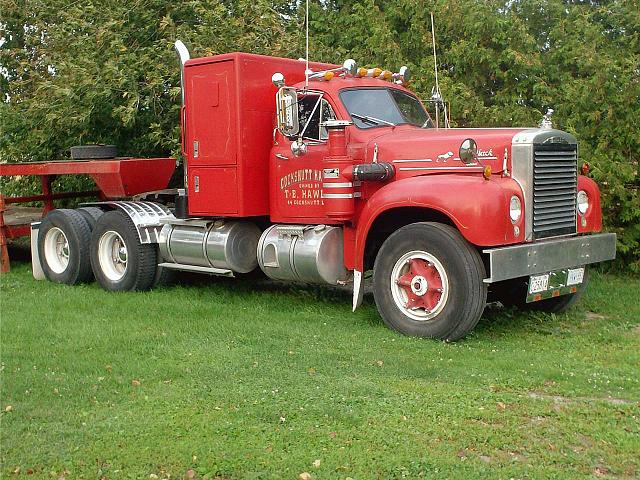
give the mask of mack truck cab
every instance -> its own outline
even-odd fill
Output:
[[[402,334],[456,341],[474,329],[489,299],[522,308],[559,312],[568,308],[587,287],[587,265],[615,258],[615,234],[601,233],[600,195],[597,185],[578,170],[578,143],[571,134],[552,128],[549,115],[536,128],[441,128],[430,116],[422,101],[408,88],[410,76],[406,66],[395,72],[378,68],[358,68],[354,60],[335,65],[240,53],[192,59],[178,40],[183,94],[181,114],[184,185],[169,201],[115,200],[90,204],[96,217],[91,227],[90,253],[77,261],[107,290],[144,290],[152,287],[171,269],[238,277],[258,269],[268,277],[279,281],[352,286],[354,311],[362,302],[365,275],[371,275],[375,303],[386,325]],[[50,274],[51,249],[38,248],[43,274],[51,280],[74,284],[83,279]],[[45,220],[38,231],[43,245],[49,228],[63,228]]]

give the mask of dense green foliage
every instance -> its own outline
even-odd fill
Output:
[[[441,87],[451,104],[452,124],[459,126],[534,126],[549,106],[556,109],[555,124],[579,137],[581,157],[592,165],[592,174],[602,187],[606,228],[619,234],[620,263],[640,272],[640,132],[640,6],[637,0],[489,0],[330,0],[311,2],[311,58],[338,63],[349,55],[363,64],[396,68],[407,63],[415,73],[413,87],[423,98],[429,97],[433,81],[429,11],[436,16]],[[303,12],[295,0],[193,0],[188,2],[95,0],[90,2],[0,0],[0,62],[4,75],[0,75],[0,87],[7,102],[0,103],[0,161],[29,161],[65,156],[70,145],[94,142],[114,143],[129,155],[178,154],[179,73],[171,42],[180,37],[196,56],[239,50],[294,57],[303,56]]]
[[[383,325],[368,294],[362,308],[351,314],[349,291],[198,276],[186,284],[140,293],[107,293],[94,284],[72,287],[33,280],[29,264],[14,262],[12,272],[3,276],[0,288],[2,323],[0,477],[4,479],[208,479],[212,480],[295,479],[305,470],[315,479],[517,479],[636,478],[640,475],[638,403],[640,396],[640,305],[637,301],[638,279],[595,274],[584,298],[567,315],[525,314],[510,310],[488,308],[473,335],[455,344],[399,336]]]

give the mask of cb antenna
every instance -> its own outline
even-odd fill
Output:
[[[446,104],[443,99],[442,94],[440,90],[438,76],[437,59],[434,20],[434,16],[433,12],[430,12],[433,53],[435,77],[435,85],[432,92],[431,102],[435,105],[436,125],[437,129],[439,126],[439,112],[441,107],[443,109],[444,117],[444,124],[445,128],[449,128],[449,122]]]
[[[305,65],[306,63],[305,70],[305,88],[308,88],[309,74],[309,0],[306,0],[305,20],[306,28],[306,50]]]

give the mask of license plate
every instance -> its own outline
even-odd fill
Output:
[[[547,290],[549,283],[549,274],[544,274],[542,275],[535,275],[530,277],[529,286],[529,294],[539,293]]]
[[[583,283],[584,277],[584,268],[577,268],[575,269],[568,269],[567,283],[566,284],[567,286],[576,285]]]

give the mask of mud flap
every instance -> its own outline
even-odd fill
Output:
[[[41,264],[38,251],[38,243],[39,233],[41,222],[32,222],[31,225],[31,235],[30,244],[31,248],[32,270],[33,277],[37,280],[45,280],[45,276]]]
[[[352,310],[353,312],[362,304],[364,291],[364,286],[362,272],[354,269],[353,278],[353,301]]]

